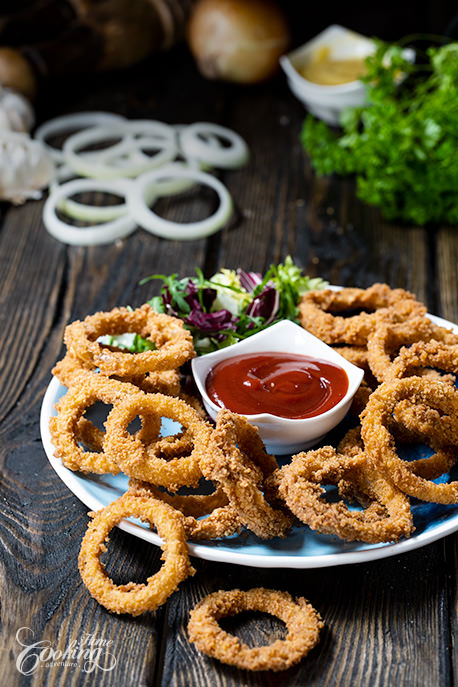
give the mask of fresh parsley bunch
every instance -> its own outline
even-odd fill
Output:
[[[235,343],[282,319],[298,320],[298,303],[303,293],[313,289],[322,289],[328,284],[321,279],[305,277],[288,256],[283,264],[272,265],[263,278],[260,273],[237,270],[222,269],[209,279],[205,278],[200,270],[196,270],[196,277],[177,278],[176,274],[168,275],[153,275],[144,279],[141,284],[153,279],[160,279],[162,283],[160,295],[152,298],[148,303],[158,312],[165,313],[182,319],[186,328],[191,331],[197,353],[203,354]]]
[[[403,48],[378,41],[375,53],[366,59],[367,73],[362,79],[366,85],[369,104],[363,107],[347,108],[342,115],[343,134],[337,135],[324,123],[309,115],[305,121],[302,132],[302,141],[317,172],[324,175],[335,172],[342,175],[356,174],[358,195],[363,201],[380,207],[385,217],[421,225],[431,222],[458,224],[458,42],[427,50],[428,64],[420,65],[409,61]]]

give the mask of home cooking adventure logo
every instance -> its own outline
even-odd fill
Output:
[[[16,640],[22,648],[16,660],[16,668],[22,675],[32,675],[39,667],[71,667],[78,668],[85,673],[91,673],[98,669],[107,672],[112,671],[117,663],[116,658],[109,650],[113,643],[113,639],[99,639],[93,634],[87,633],[78,639],[71,640],[64,650],[52,648],[50,640],[34,641],[34,634],[31,628],[25,626],[18,629],[16,633]]]

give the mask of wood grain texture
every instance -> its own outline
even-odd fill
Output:
[[[60,84],[59,100],[43,97],[37,108],[40,119],[78,109],[103,109],[178,123],[199,120],[220,122],[240,132],[251,145],[251,161],[245,169],[220,174],[233,196],[237,211],[229,227],[208,239],[186,243],[163,241],[141,230],[110,247],[75,248],[62,246],[47,234],[41,222],[41,202],[8,211],[0,229],[0,464],[0,591],[1,605],[0,678],[5,686],[87,686],[222,687],[273,685],[328,687],[403,687],[456,686],[457,553],[455,536],[400,557],[360,565],[316,570],[263,570],[194,560],[197,571],[159,611],[135,619],[108,614],[84,590],[77,569],[78,549],[87,524],[86,509],[68,490],[50,468],[41,446],[38,421],[40,404],[54,364],[62,353],[62,333],[67,322],[116,305],[139,305],[158,292],[159,283],[138,284],[147,274],[176,272],[182,277],[201,267],[208,277],[221,266],[261,270],[289,255],[311,275],[319,275],[336,284],[366,286],[377,280],[413,290],[435,312],[458,322],[457,281],[458,235],[454,229],[429,230],[388,224],[377,211],[358,202],[351,180],[315,178],[298,141],[304,110],[290,95],[282,79],[250,89],[206,82],[196,72],[184,49],[157,56],[134,71]],[[327,622],[320,643],[301,664],[280,675],[246,673],[223,665],[200,654],[187,640],[186,626],[190,609],[207,593],[216,589],[257,586],[282,589],[309,599]],[[111,671],[84,672],[79,666],[42,667],[27,678],[15,668],[19,649],[16,632],[28,626],[37,641],[48,640],[55,651],[88,634],[108,641],[117,666]],[[116,581],[143,580],[160,565],[158,549],[118,531],[112,533],[107,566]],[[246,616],[228,625],[247,642],[260,643],[282,636],[281,625],[265,616]],[[178,202],[162,201],[159,212],[178,222],[211,212],[213,197],[202,202],[191,196]]]

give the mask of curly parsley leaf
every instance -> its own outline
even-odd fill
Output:
[[[366,59],[367,73],[362,79],[366,85],[369,104],[365,107],[349,108],[341,115],[342,133],[337,135],[325,124],[309,115],[305,121],[301,136],[303,144],[311,158],[312,164],[319,174],[328,175],[332,173],[356,175],[358,196],[369,204],[380,206],[385,217],[421,225],[434,222],[458,223],[458,165],[455,157],[458,146],[458,42],[427,50],[427,65],[410,63],[402,47],[378,42],[375,53]]]

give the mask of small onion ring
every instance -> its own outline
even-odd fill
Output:
[[[437,484],[412,473],[408,462],[403,461],[397,454],[393,438],[389,429],[394,408],[398,402],[407,399],[412,402],[427,405],[440,410],[456,420],[458,412],[458,391],[447,384],[431,379],[419,377],[409,377],[389,382],[385,382],[372,394],[366,407],[361,416],[362,424],[362,435],[366,451],[378,470],[404,492],[421,500],[446,504],[458,503],[458,481],[445,484]]]
[[[212,539],[230,536],[241,531],[241,522],[235,509],[228,504],[228,500],[221,488],[216,489],[212,494],[192,494],[188,495],[170,494],[160,490],[152,484],[133,479],[129,483],[129,490],[133,493],[144,493],[163,501],[182,513],[184,517],[183,522],[187,537],[197,540]]]
[[[61,458],[63,464],[72,471],[93,472],[97,474],[111,473],[115,475],[119,473],[120,469],[117,462],[104,451],[100,452],[84,451],[78,444],[78,423],[86,409],[98,401],[111,405],[127,395],[131,395],[135,398],[144,394],[132,385],[104,377],[96,373],[83,371],[78,374],[75,383],[59,401],[56,405],[57,415],[50,418],[49,425],[53,444],[55,448],[55,456]],[[158,436],[160,428],[160,418],[154,423],[148,417],[148,423],[142,423],[142,428],[135,436],[139,442],[153,440]]]
[[[81,577],[91,595],[108,610],[115,613],[129,613],[134,616],[159,608],[178,587],[179,583],[196,572],[190,563],[181,516],[165,503],[143,496],[134,496],[128,492],[106,507],[95,513],[89,513],[93,518],[83,539],[78,561]],[[159,535],[164,542],[163,549],[163,565],[156,574],[148,578],[146,585],[131,582],[118,586],[109,578],[99,557],[106,549],[105,543],[112,528],[124,518],[129,516],[136,517],[155,526]]]
[[[65,133],[79,129],[91,128],[95,126],[101,126],[117,124],[126,121],[124,117],[113,113],[93,111],[65,115],[54,118],[44,123],[37,128],[34,134],[34,138],[42,142],[53,159],[57,162],[63,162],[64,158],[63,152],[47,143],[46,139],[52,136]]]
[[[137,224],[128,214],[124,214],[111,221],[105,222],[87,227],[78,227],[70,225],[57,217],[56,210],[68,196],[84,191],[101,191],[126,196],[128,192],[128,182],[124,180],[117,180],[105,181],[93,179],[76,179],[63,184],[52,191],[45,203],[43,213],[43,221],[48,232],[55,238],[67,244],[85,246],[106,244],[124,238],[135,230]]]
[[[249,153],[248,148],[243,138],[233,131],[225,127],[213,123],[201,122],[196,122],[179,131],[179,138],[180,146],[186,156],[193,158],[217,168],[226,169],[235,169],[244,165],[249,160]],[[202,136],[208,137],[209,135],[222,138],[229,141],[230,147],[216,147],[212,139],[208,140],[204,140]]]
[[[293,457],[292,462],[275,473],[272,478],[277,484],[279,493],[285,500],[291,511],[303,522],[316,531],[326,534],[335,534],[347,541],[363,541],[367,543],[389,542],[398,540],[402,536],[408,537],[413,529],[411,509],[407,496],[368,465],[365,454],[350,451],[345,454],[339,454],[330,446],[325,446],[317,450],[299,454]],[[330,503],[321,498],[325,491],[321,483],[338,485],[341,480],[354,484],[355,494],[362,493],[368,506],[362,511],[350,511],[344,502]]]
[[[388,285],[376,283],[367,289],[352,288],[317,290],[308,292],[302,297],[299,307],[301,325],[310,332],[328,344],[350,344],[360,346],[365,346],[369,335],[372,331],[375,323],[377,310],[395,307],[406,319],[412,315],[424,314],[427,310],[412,294],[402,289],[391,289]],[[368,309],[372,312],[365,312],[345,318],[334,313],[343,312],[357,308]]]
[[[126,308],[116,308],[108,312],[99,312],[80,321],[76,320],[66,327],[64,339],[70,355],[79,359],[85,365],[99,368],[105,374],[133,378],[144,373],[174,369],[193,357],[194,353],[192,338],[180,319],[156,312],[146,303],[141,307],[131,311]],[[109,350],[97,341],[99,337],[108,334],[115,335],[125,333],[126,331],[136,333],[156,344],[156,350],[150,350],[137,353],[129,353]]]
[[[179,487],[197,485],[201,477],[200,460],[203,454],[209,451],[211,428],[193,409],[180,399],[159,394],[144,394],[131,399],[127,397],[114,405],[105,424],[106,432],[104,444],[104,451],[127,475],[156,485],[165,487],[171,491],[176,491]],[[128,430],[129,423],[139,415],[156,415],[157,418],[168,417],[180,423],[192,437],[193,447],[189,455],[166,460],[154,454],[154,443],[147,446],[136,437],[131,435]]]
[[[179,240],[192,240],[207,237],[222,228],[230,218],[232,211],[232,199],[226,187],[217,179],[211,175],[198,170],[171,165],[142,174],[130,188],[128,199],[130,213],[139,225],[144,229],[163,238]],[[187,223],[180,223],[167,220],[161,217],[148,207],[147,202],[152,201],[152,195],[157,191],[157,195],[164,195],[164,183],[169,183],[169,179],[188,179],[211,187],[218,194],[220,201],[219,209],[211,216],[199,221]]]
[[[121,177],[134,177],[172,161],[176,155],[175,136],[172,127],[161,122],[137,120],[131,120],[121,124],[108,127],[96,127],[82,131],[68,138],[63,147],[64,160],[68,166],[80,175],[105,179],[117,179]],[[107,164],[107,159],[129,150],[137,134],[151,135],[154,147],[159,148],[159,152],[151,157],[143,155],[141,160],[132,162],[123,166]],[[120,142],[106,149],[100,150],[100,156],[95,159],[77,151],[83,147],[114,138],[122,138]],[[146,145],[145,139],[141,145]]]
[[[285,670],[297,663],[318,643],[320,631],[324,625],[318,612],[302,597],[295,599],[285,592],[260,588],[254,588],[247,591],[237,589],[225,591],[220,590],[209,595],[200,601],[191,612],[188,627],[189,639],[204,653],[225,663],[239,668],[258,671],[269,670],[276,671]],[[240,641],[236,636],[223,631],[218,622],[223,617],[250,610],[263,612],[276,616],[285,623],[288,631],[286,638],[265,646],[250,647]]]

